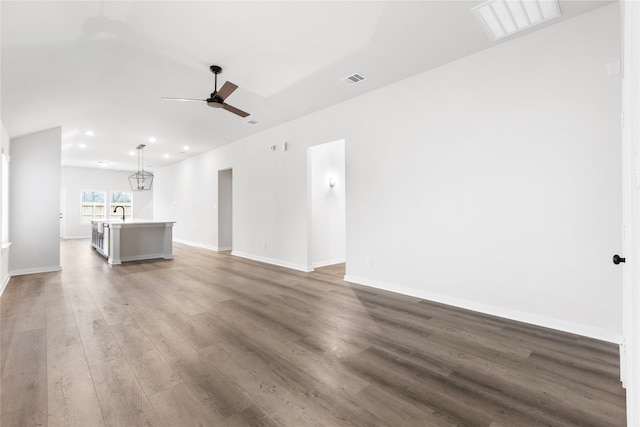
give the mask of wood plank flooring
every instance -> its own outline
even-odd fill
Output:
[[[63,272],[12,277],[0,301],[0,420],[2,427],[21,426],[298,426],[625,426],[625,394],[619,383],[618,348],[611,344],[484,315],[344,282],[344,265],[326,267],[312,273],[303,273],[177,244],[173,260],[133,262],[111,267],[81,239],[61,242]]]

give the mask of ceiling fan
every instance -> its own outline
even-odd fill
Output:
[[[193,101],[206,102],[209,107],[216,108],[222,108],[241,117],[247,117],[249,114],[224,102],[226,98],[234,92],[238,87],[238,86],[228,81],[226,81],[218,92],[217,88],[217,75],[222,72],[222,67],[215,65],[211,65],[210,70],[215,76],[215,85],[214,92],[211,93],[209,98],[205,99],[176,98],[162,97],[163,100],[174,101]]]

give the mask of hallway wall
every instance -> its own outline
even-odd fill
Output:
[[[59,241],[60,221],[59,217],[60,211],[61,128],[58,127],[11,139],[10,184],[10,204],[9,227],[11,244],[10,248],[9,267],[11,275],[27,274],[60,270],[60,254]]]

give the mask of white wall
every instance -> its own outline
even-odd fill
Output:
[[[345,171],[345,140],[340,140],[308,148],[309,157],[311,220],[310,230],[311,236],[311,264],[314,268],[339,263],[345,261]],[[331,188],[329,183],[330,178],[335,180],[335,186]]]
[[[0,295],[1,295],[10,278],[9,271],[9,263],[10,247],[3,245],[0,249]],[[0,144],[1,152],[10,156],[10,139],[6,130],[0,119]],[[0,218],[1,216],[1,212],[6,208],[3,204],[2,190],[3,186],[1,181],[3,176],[2,163],[0,160]],[[0,243],[5,241],[2,228],[0,226]]]
[[[218,234],[218,215],[217,211],[218,195],[218,171],[231,168],[231,159],[229,153],[230,146],[226,146],[214,152],[208,152],[185,161],[174,164],[155,172],[153,207],[155,216],[167,220],[177,220],[173,228],[173,240],[210,249],[217,250]],[[234,185],[236,171],[234,168]]]
[[[620,57],[618,4],[503,44],[378,92],[387,105],[402,105],[401,114],[388,114],[372,103],[361,103],[358,111],[372,123],[385,123],[385,127],[367,126],[347,144],[349,197],[347,201],[348,276],[353,280],[480,310],[619,342],[621,329],[621,271],[611,263],[611,255],[621,248],[620,131],[620,76],[607,77],[605,65]],[[373,257],[373,268],[366,267],[364,257]]]
[[[346,139],[346,148],[346,242],[347,279],[619,343],[621,328],[621,271],[611,263],[611,255],[621,248],[620,139],[620,76],[606,76],[605,64],[620,58],[620,26],[618,3],[525,35],[463,59],[223,147],[158,171],[153,212],[176,220],[175,238],[213,248],[217,235],[215,216],[216,170],[234,167],[234,250],[236,254],[301,269],[307,268],[309,243],[307,225],[306,148],[328,141]],[[269,146],[289,141],[289,151],[270,151]]]
[[[59,216],[60,212],[60,193],[61,129],[59,127],[11,139],[10,186],[10,237],[12,243],[10,247],[10,274],[15,275],[60,270]]]
[[[110,192],[133,192],[133,218],[140,219],[153,219],[153,190],[147,191],[132,191],[128,179],[132,172],[122,172],[92,168],[62,167],[62,185],[65,194],[64,217],[64,239],[77,238],[91,238],[91,224],[81,224],[80,198],[82,190],[97,190],[107,192],[107,198]]]

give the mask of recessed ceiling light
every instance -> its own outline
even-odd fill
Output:
[[[89,130],[85,132],[85,135],[90,136],[94,136],[94,132],[90,130]]]
[[[170,158],[170,155],[169,154],[165,154],[163,157],[166,159]]]
[[[78,147],[82,148],[86,148],[86,144],[82,143],[80,143],[79,142]]]
[[[471,9],[483,26],[493,41],[502,38],[503,38],[558,17],[561,15],[560,8],[557,0],[489,0]]]
[[[151,137],[147,140],[151,143],[155,143],[156,142],[156,138],[155,137]]]
[[[103,166],[104,167],[109,165],[111,163],[107,161],[98,161],[97,163],[101,166]]]
[[[259,122],[255,120],[251,119],[244,122],[246,124],[253,125],[257,125]]]
[[[188,151],[190,149],[189,146],[184,146],[183,149],[184,151]]]
[[[130,156],[134,156],[136,153],[134,151],[130,151],[129,154]]]

